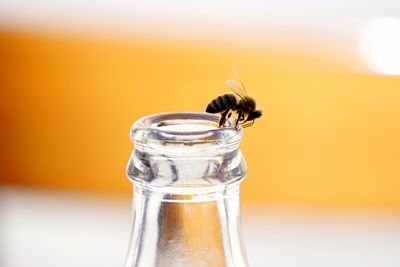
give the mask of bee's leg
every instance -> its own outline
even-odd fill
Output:
[[[242,111],[238,111],[238,116],[236,120],[235,127],[238,128],[239,121],[240,121],[243,114]]]
[[[245,128],[253,125],[255,120],[250,121],[252,122],[246,123],[241,125],[243,129],[244,128]]]
[[[222,127],[225,123],[227,119],[226,117],[230,110],[230,108],[226,109],[221,115],[221,117],[219,123],[219,127]]]

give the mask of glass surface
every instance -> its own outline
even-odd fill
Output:
[[[246,166],[239,148],[242,135],[242,128],[236,129],[232,120],[223,128],[218,128],[219,116],[203,113],[176,113],[174,114],[161,114],[144,117],[133,125],[131,132],[131,138],[134,144],[134,149],[127,167],[127,173],[134,185],[134,215],[131,240],[126,265],[130,267],[179,267],[224,266],[235,267],[248,266],[244,247],[242,242],[239,193],[239,186],[246,173]]]

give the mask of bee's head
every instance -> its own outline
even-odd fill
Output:
[[[248,115],[248,116],[246,120],[247,121],[255,120],[256,119],[261,117],[262,115],[262,111],[260,110],[256,110],[252,112]]]

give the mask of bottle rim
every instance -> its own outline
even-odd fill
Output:
[[[138,186],[147,187],[153,191],[159,190],[176,194],[192,194],[197,192],[202,195],[206,193],[226,190],[226,186],[242,180],[245,175],[245,164],[240,152],[239,147],[243,131],[241,127],[236,128],[234,120],[227,120],[225,127],[218,127],[220,119],[219,115],[204,113],[186,112],[188,113],[165,113],[149,115],[139,119],[131,128],[131,138],[134,144],[134,151],[127,166],[128,177]],[[202,164],[212,164],[212,168],[206,170],[207,174],[203,172],[189,171],[194,176],[175,180],[178,176],[178,172],[174,164],[178,164],[180,168],[185,169],[185,165],[198,160]],[[153,165],[158,163],[164,165],[168,165],[168,174],[163,176],[153,173]],[[156,171],[160,170],[155,166]]]
[[[181,112],[179,113],[162,113],[149,115],[141,118],[133,124],[130,134],[130,138],[135,145],[168,144],[179,144],[190,145],[210,143],[217,145],[238,145],[242,139],[243,131],[241,126],[236,127],[233,119],[228,119],[223,127],[218,127],[220,115],[207,113],[189,112]]]

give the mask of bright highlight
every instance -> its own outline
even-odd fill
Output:
[[[367,66],[377,73],[388,75],[400,75],[400,20],[395,18],[383,17],[381,18],[376,18],[368,22],[362,31],[359,43],[359,47],[362,58]]]

